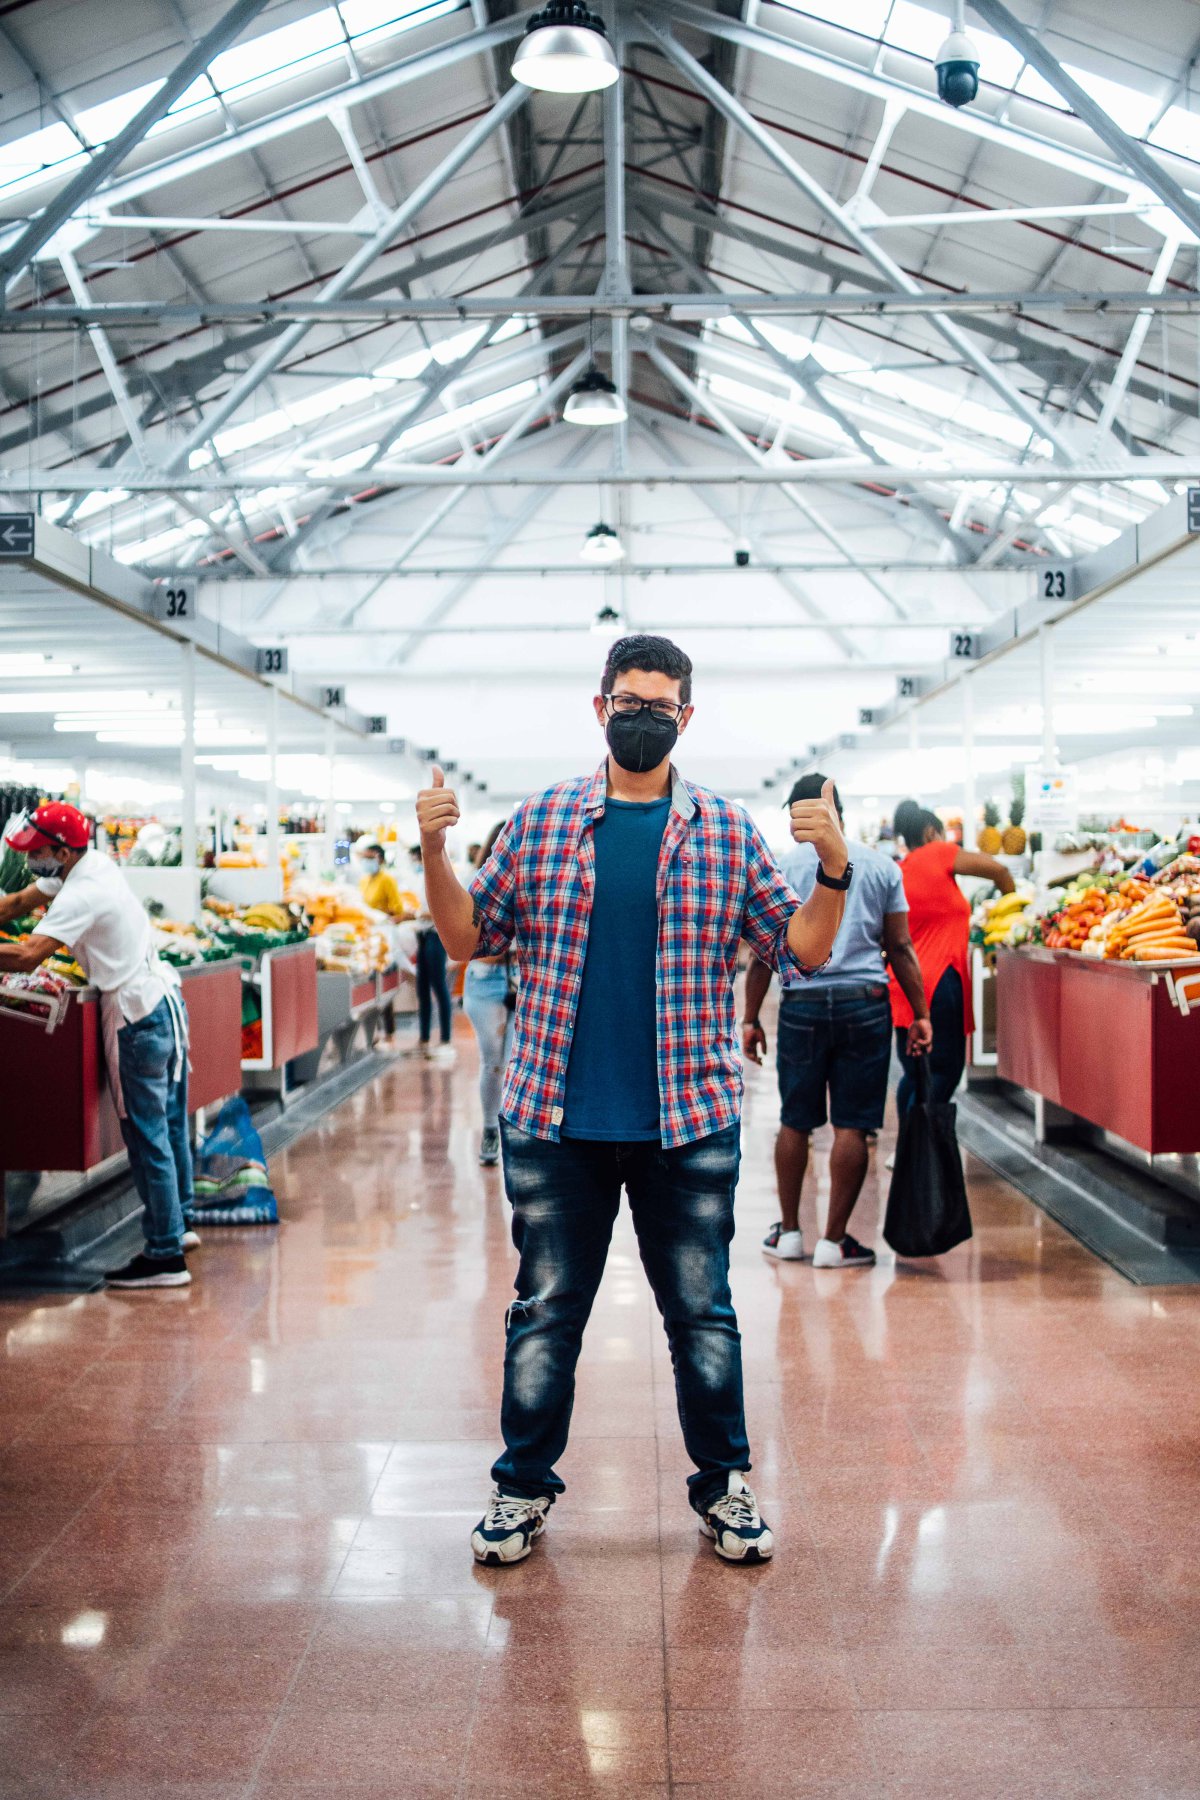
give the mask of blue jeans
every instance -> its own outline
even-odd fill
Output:
[[[951,1100],[961,1081],[966,1060],[965,1012],[962,979],[955,969],[947,969],[940,979],[930,1002],[930,1015],[934,1042],[928,1058],[931,1103],[942,1104]],[[915,1060],[907,1054],[907,1028],[899,1027],[896,1031],[896,1045],[903,1072],[897,1091],[897,1107],[900,1114],[910,1110],[916,1103]]]
[[[891,1054],[891,1014],[886,984],[882,982],[840,986],[814,984],[785,992],[779,1012],[777,1062],[782,1124],[805,1136],[825,1124],[828,1115],[835,1127],[876,1133],[883,1125]]]
[[[515,1012],[507,1006],[508,978],[504,964],[476,964],[468,966],[464,982],[464,1008],[478,1040],[480,1060],[480,1094],[484,1129],[497,1129],[503,1079],[511,1050]]]
[[[170,1257],[182,1254],[182,1233],[193,1211],[193,1168],[188,1128],[186,1056],[180,1081],[174,1080],[176,1056],[175,1037],[168,1003],[165,999],[143,1020],[122,1026],[117,1035],[118,1068],[127,1116],[121,1122],[135,1186],[144,1208],[146,1254],[153,1257]]]
[[[671,1352],[682,1435],[697,1472],[688,1478],[689,1499],[698,1511],[726,1488],[729,1471],[751,1468],[744,1413],[740,1338],[728,1283],[729,1249],[734,1230],[733,1204],[740,1159],[740,1132],[736,1125],[679,1148],[582,1140],[543,1141],[502,1120],[506,1192],[513,1208],[513,1240],[520,1256],[515,1299],[508,1312],[501,1426],[506,1448],[491,1474],[503,1491],[532,1497],[565,1491],[554,1465],[566,1448],[582,1337],[604,1269],[623,1184],[627,1191],[641,1259],[662,1316]]]
[[[420,1043],[430,1042],[432,1023],[432,1005],[435,997],[438,1005],[441,1040],[445,1045],[451,1042],[451,1005],[447,974],[447,960],[445,950],[435,930],[422,928],[417,936],[416,979]]]

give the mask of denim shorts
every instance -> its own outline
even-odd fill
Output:
[[[828,1116],[836,1127],[877,1132],[883,1124],[892,1042],[892,1022],[887,986],[881,982],[853,986],[788,990],[780,1006],[777,1057],[782,1123],[805,1134],[825,1124]]]

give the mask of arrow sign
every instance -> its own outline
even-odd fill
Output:
[[[27,557],[33,554],[34,544],[35,515],[31,513],[0,514],[0,557]]]

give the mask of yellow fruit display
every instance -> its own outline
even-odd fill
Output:
[[[1002,839],[999,827],[1000,812],[995,800],[985,801],[983,812],[983,827],[977,838],[977,847],[986,854],[998,855],[1002,848]]]

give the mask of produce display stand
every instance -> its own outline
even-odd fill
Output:
[[[319,1042],[316,952],[311,940],[264,951],[254,971],[246,971],[242,978],[257,988],[261,1007],[262,1056],[241,1060],[242,1084],[249,1087],[273,1089],[285,1106],[291,1096],[295,1079],[288,1066],[317,1048]]]
[[[3,1170],[87,1173],[125,1152],[120,1126],[109,1086],[102,1039],[100,994],[91,987],[75,990],[59,1027],[51,1034],[15,1016],[0,1013],[0,1078],[9,1096],[23,1096],[6,1104],[2,1135],[3,1166],[0,1170],[0,1237],[6,1234]],[[241,1090],[240,1038],[241,1000],[239,964],[231,960],[198,965],[180,972],[190,1031],[189,1111],[193,1113]]]
[[[376,973],[356,976],[340,970],[317,970],[318,1042],[314,1049],[296,1060],[289,1071],[289,1080],[299,1083],[315,1079],[327,1045],[333,1041],[341,1066],[348,1062],[361,1033],[366,1051],[372,1049],[381,1026],[390,1034],[394,1026],[394,995],[399,984],[399,971],[391,969]]]
[[[1200,1154],[1200,1107],[1196,1100],[1196,1071],[1200,1064],[1200,965],[1158,968],[1115,960],[1100,961],[1067,950],[1000,948],[996,961],[998,1077],[1022,1088],[1074,1118],[1149,1156]]]

